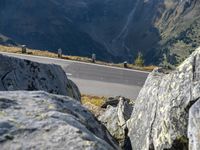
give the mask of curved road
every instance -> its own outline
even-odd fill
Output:
[[[52,64],[56,64],[61,66],[64,70],[70,79],[74,81],[78,86],[81,92],[81,93],[86,94],[100,96],[118,96],[120,95],[128,98],[135,99],[137,96],[147,77],[149,73],[149,72],[133,70],[107,66],[88,63],[73,61],[60,59],[29,55],[10,53],[0,52],[1,54],[5,55],[19,58],[24,59],[26,59],[42,63]]]

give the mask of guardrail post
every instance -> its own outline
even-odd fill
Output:
[[[124,66],[124,68],[128,68],[128,64],[126,60],[123,64]]]
[[[96,61],[96,54],[93,53],[92,56],[92,62],[95,63]]]
[[[62,58],[62,49],[60,47],[58,50],[58,58]]]
[[[26,45],[22,45],[22,53],[26,53],[27,52],[26,49]]]

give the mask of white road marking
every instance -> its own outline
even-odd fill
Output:
[[[66,73],[67,76],[72,76],[72,74],[70,73]]]

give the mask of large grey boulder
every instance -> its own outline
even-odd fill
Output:
[[[189,118],[188,131],[189,145],[189,149],[192,150],[200,150],[200,100],[199,100],[193,105],[192,106],[189,111]]]
[[[64,71],[62,70],[60,66],[55,65],[51,64],[43,64],[26,60],[10,57],[5,56],[0,54],[0,91],[5,91],[24,90],[33,91],[40,90],[55,94],[66,95],[74,98],[75,99],[80,101],[81,98],[80,93],[77,87],[72,81],[68,80],[68,79]]]
[[[188,114],[189,110],[193,103],[200,98],[200,47],[194,53],[175,70],[170,73],[166,74],[161,69],[157,69],[152,72],[149,76],[144,86],[140,92],[135,104],[131,119],[127,122],[129,131],[129,135],[131,142],[131,146],[133,150],[145,150],[152,149],[159,150],[168,149],[181,150],[188,149],[188,136],[187,138]]]
[[[119,143],[122,148],[124,148],[127,141],[127,130],[126,121],[130,118],[132,110],[133,110],[133,105],[129,103],[131,101],[122,97],[115,97],[117,98],[112,98],[112,102],[115,101],[115,102],[118,101],[118,105],[117,103],[111,103],[114,105],[108,105],[106,109],[98,118],[98,120],[102,122],[106,127],[111,134]]]
[[[50,94],[45,92],[39,91],[30,92],[28,91],[10,91],[8,92],[0,92],[0,149],[3,150],[13,149],[11,150],[20,149],[40,149],[59,150],[63,149],[72,150],[76,149],[77,150],[85,149],[90,150],[114,150],[119,149],[117,144],[103,125],[85,108],[78,102],[69,97]]]

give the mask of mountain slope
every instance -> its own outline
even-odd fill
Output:
[[[180,1],[172,0],[165,0],[161,7],[160,11],[161,15],[159,19],[158,17],[155,23],[155,26],[159,29],[162,39],[160,42],[160,48],[162,49],[162,53],[166,54],[168,58],[168,61],[172,63],[173,64],[179,63],[182,61],[194,51],[200,44],[200,1],[196,0],[184,0]]]
[[[0,33],[9,37],[18,43],[22,44],[26,44],[28,47],[42,49],[46,49],[55,51],[59,48],[62,48],[66,54],[70,54],[73,55],[77,54],[85,56],[89,56],[93,53],[97,53],[97,52],[101,51],[101,56],[100,54],[101,59],[105,58],[105,59],[110,61],[111,57],[104,47],[104,46],[97,42],[92,39],[87,33],[83,32],[76,27],[65,15],[64,11],[50,0],[46,1],[41,1],[37,0],[31,1],[21,0],[17,1],[11,0],[6,0],[5,2],[1,1],[1,8],[2,6],[0,17],[1,15],[0,22],[1,22],[0,29]]]
[[[183,0],[179,1],[173,0],[91,0],[48,0],[44,1],[36,0],[1,0],[0,5],[0,33],[5,36],[20,44],[25,44],[32,48],[41,49],[46,49],[55,51],[60,47],[63,49],[65,54],[89,56],[93,53],[97,54],[98,59],[117,62],[124,60],[133,61],[139,51],[143,53],[146,64],[162,63],[162,58],[166,55],[169,62],[173,64],[179,63],[184,58],[194,49],[200,44],[198,37],[200,33],[199,28],[199,0]]]

